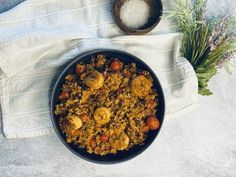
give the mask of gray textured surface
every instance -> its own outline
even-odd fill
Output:
[[[12,176],[17,177],[29,177],[33,176],[38,177],[48,176],[52,177],[67,176],[74,176],[89,177],[87,176],[107,177],[111,176],[116,177],[120,177],[124,176],[131,177],[147,176],[176,177],[236,177],[236,76],[236,72],[230,77],[221,71],[211,82],[211,88],[213,88],[214,95],[210,97],[200,97],[199,103],[199,107],[190,113],[183,116],[179,115],[175,115],[172,119],[165,120],[163,128],[159,136],[153,145],[139,157],[122,164],[109,166],[95,165],[84,161],[76,157],[66,149],[55,135],[31,139],[11,140],[4,140],[0,147],[0,177],[8,177]],[[211,0],[209,3],[208,15],[213,15],[225,13],[235,13],[236,1],[228,0],[218,0],[220,1]],[[10,8],[1,6],[0,10]],[[143,161],[139,162],[141,156]]]

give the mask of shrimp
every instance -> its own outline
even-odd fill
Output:
[[[135,77],[131,82],[131,92],[135,95],[141,98],[142,98],[148,95],[150,91],[153,84],[152,84],[151,80],[150,80],[144,76],[142,75]]]
[[[91,88],[96,89],[98,89],[103,86],[104,82],[104,77],[101,73],[96,70],[94,70],[91,74],[86,77],[84,81],[85,85],[86,85]]]
[[[123,132],[123,133],[115,135],[113,135],[113,139],[112,137],[110,141],[112,147],[118,150],[123,150],[127,148],[129,144],[129,137],[126,135],[127,134]]]
[[[61,127],[62,125],[63,129],[68,136],[73,136],[75,131],[81,128],[83,124],[82,125],[82,121],[78,116],[74,115],[68,115],[62,122]]]
[[[104,107],[100,107],[99,109],[98,107],[95,111],[93,117],[94,115],[94,118],[98,125],[103,125],[109,122],[110,120],[111,113],[110,112],[108,108]]]

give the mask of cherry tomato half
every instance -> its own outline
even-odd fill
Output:
[[[117,71],[121,70],[122,66],[122,63],[118,60],[114,60],[111,64],[110,66],[112,70],[113,71]]]
[[[147,126],[152,130],[157,130],[159,128],[160,124],[159,120],[154,116],[149,116],[146,122]]]
[[[59,95],[59,99],[62,100],[68,98],[69,96],[68,92],[63,92]]]
[[[102,135],[100,138],[102,142],[107,142],[109,139],[109,135]]]
[[[148,100],[146,101],[147,107],[147,108],[152,110],[153,109],[157,106],[157,102],[156,104],[155,100]]]
[[[91,138],[90,143],[91,148],[95,149],[94,148],[98,145],[96,145],[96,141],[92,139]]]
[[[76,67],[75,71],[78,76],[82,74],[84,71],[85,73],[85,66],[80,64],[77,64]]]

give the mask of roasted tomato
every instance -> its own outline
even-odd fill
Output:
[[[90,147],[93,149],[97,146],[96,141],[93,139],[91,139],[89,143]]]
[[[77,63],[76,68],[75,70],[77,75],[79,76],[83,73],[85,72],[85,66],[80,64],[78,64]]]
[[[152,110],[153,109],[157,106],[157,104],[155,100],[147,100],[146,102],[147,108]]]
[[[61,100],[65,99],[69,97],[69,93],[67,92],[62,92],[59,96],[60,101]]]
[[[146,123],[149,128],[149,129],[153,130],[157,130],[159,128],[160,124],[159,120],[154,116],[149,116],[146,122]]]
[[[113,72],[114,71],[120,71],[122,67],[122,65],[121,61],[118,60],[114,60],[111,64],[110,66]]]
[[[103,142],[107,142],[109,139],[109,135],[101,135],[100,140]]]

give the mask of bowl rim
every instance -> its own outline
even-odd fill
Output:
[[[50,95],[51,96],[50,103],[50,111],[51,123],[52,121],[54,131],[56,132],[57,136],[60,140],[65,146],[68,149],[75,155],[80,158],[88,162],[97,164],[110,165],[128,161],[136,157],[142,153],[149,147],[151,146],[156,139],[161,130],[162,126],[164,122],[165,114],[165,96],[160,82],[158,78],[152,69],[145,62],[134,55],[127,52],[121,50],[111,49],[94,49],[96,50],[91,50],[78,55],[74,57],[73,58],[72,60],[65,64],[66,66],[57,78],[53,85],[53,89]],[[69,146],[69,145],[64,139],[59,131],[57,126],[56,123],[54,111],[54,107],[55,93],[58,88],[59,83],[60,83],[63,78],[62,78],[71,67],[75,64],[81,59],[87,56],[90,56],[98,53],[102,53],[104,52],[115,52],[130,56],[130,57],[134,58],[137,62],[141,62],[143,64],[147,67],[149,72],[151,72],[153,76],[154,75],[156,80],[159,85],[162,98],[163,102],[163,114],[162,123],[161,123],[158,131],[152,141],[148,145],[144,146],[143,147],[139,152],[131,156],[126,157],[122,159],[111,161],[100,161],[88,158],[82,155]]]
[[[158,9],[160,13],[158,20],[151,26],[147,28],[143,29],[135,29],[129,28],[123,23],[122,22],[118,16],[115,12],[117,11],[115,9],[116,5],[116,4],[118,0],[115,0],[113,3],[112,13],[113,15],[114,20],[118,27],[124,32],[130,35],[140,35],[148,33],[151,31],[160,23],[162,15],[163,15],[163,5],[162,0],[156,0],[154,1],[159,1],[160,5],[160,8]]]

